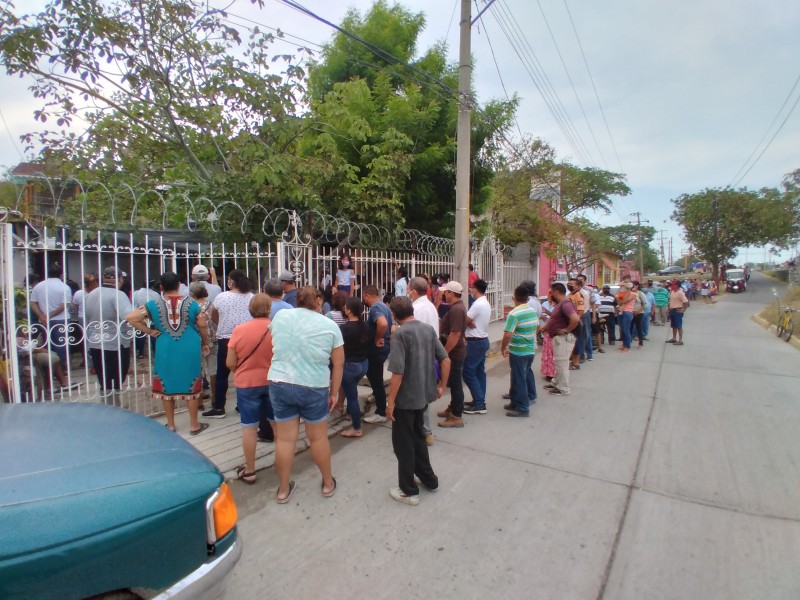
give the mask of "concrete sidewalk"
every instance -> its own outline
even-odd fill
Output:
[[[369,598],[600,598],[797,599],[800,595],[800,376],[798,351],[765,332],[748,318],[770,300],[756,275],[746,295],[724,298],[715,305],[694,304],[686,315],[686,346],[666,345],[667,328],[653,327],[646,348],[626,354],[608,351],[572,374],[572,396],[564,398],[541,393],[529,419],[505,418],[500,397],[509,383],[506,362],[497,359],[490,365],[487,416],[468,416],[465,429],[437,431],[430,459],[441,480],[438,493],[422,492],[420,506],[410,507],[391,501],[386,490],[397,482],[389,426],[368,426],[363,439],[332,439],[334,472],[340,487],[332,500],[321,497],[319,475],[306,452],[297,457],[294,469],[297,491],[287,506],[274,503],[276,483],[273,470],[262,471],[254,487],[234,482],[245,552],[228,583],[228,598],[254,597],[266,590],[289,597]],[[433,406],[442,409],[448,400],[445,396]]]
[[[235,390],[232,385],[233,377],[229,378],[231,383],[227,396],[226,406],[227,416],[223,419],[206,419],[201,417],[201,421],[208,422],[211,427],[198,436],[189,435],[189,418],[187,411],[178,412],[175,417],[176,425],[179,434],[214,462],[226,478],[234,478],[236,466],[243,464],[243,457],[241,445],[241,428],[238,414],[235,410],[236,402]],[[274,443],[258,443],[257,448],[256,465],[257,471],[274,466]],[[489,336],[491,341],[490,354],[498,352],[503,333],[504,321],[490,323]],[[329,437],[350,426],[350,422],[342,418],[331,419],[329,430]],[[360,397],[362,406],[367,405],[367,398],[372,394],[365,377],[360,386]],[[309,447],[304,428],[301,428],[297,446],[297,452],[305,451]],[[384,380],[388,386],[390,375],[386,370]],[[166,423],[166,417],[157,418],[161,423]],[[210,408],[210,401],[206,400],[206,408]]]

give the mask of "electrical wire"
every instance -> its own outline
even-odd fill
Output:
[[[748,157],[736,173],[727,187],[734,187],[739,184],[755,165],[775,138],[794,110],[800,100],[800,95],[790,110],[786,117],[768,143],[746,171],[737,179],[739,175],[756,153],[779,118],[784,109],[800,83],[800,74],[795,81],[789,93],[762,137]]]
[[[25,160],[24,156],[12,134],[9,126],[7,123],[1,108],[0,110],[0,120],[2,120],[4,126],[7,134],[14,147],[19,155],[22,162]]]
[[[588,61],[581,42],[570,10],[566,0],[563,0],[565,8],[567,13],[581,53],[600,111],[604,123],[616,158],[621,171],[624,171],[607,119],[592,75],[589,66]]]

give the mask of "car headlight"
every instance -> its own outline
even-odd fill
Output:
[[[206,505],[207,533],[207,540],[210,545],[215,544],[219,539],[223,537],[235,527],[238,517],[237,508],[231,491],[226,483],[222,483],[220,487],[208,498]]]

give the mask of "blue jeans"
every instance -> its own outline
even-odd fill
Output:
[[[466,343],[466,357],[463,363],[463,380],[470,391],[474,407],[479,408],[485,408],[486,385],[485,359],[490,346],[489,338],[468,339]]]
[[[368,367],[368,359],[358,362],[345,362],[344,365],[341,384],[344,390],[347,401],[347,409],[348,413],[351,417],[353,429],[357,430],[361,430],[361,408],[359,403],[357,385],[361,378],[367,373]]]
[[[644,337],[648,337],[651,320],[651,309],[647,308],[643,315],[643,321],[642,325],[643,333]]]
[[[243,427],[253,427],[258,426],[258,436],[265,438],[274,438],[274,436],[270,421],[274,419],[274,414],[270,400],[269,393],[269,386],[256,386],[258,387],[240,388],[236,388],[237,405],[240,411],[240,420]]]
[[[509,361],[511,372],[511,401],[515,409],[521,412],[528,412],[531,404],[535,403],[537,397],[534,377],[532,369],[534,354],[524,355],[509,354]]]
[[[593,356],[593,344],[591,331],[592,329],[592,311],[587,310],[581,318],[583,323],[584,337],[584,346],[581,353],[586,355],[587,359],[591,359]]]
[[[632,312],[626,312],[624,311],[619,314],[619,323],[620,331],[624,348],[629,349],[631,348],[631,343],[632,339],[631,332],[631,325],[633,320],[633,316]]]

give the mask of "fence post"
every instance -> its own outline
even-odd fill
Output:
[[[5,301],[3,306],[5,325],[6,372],[8,379],[10,400],[14,403],[20,403],[22,399],[20,383],[20,372],[18,356],[16,349],[16,304],[14,296],[15,290],[14,281],[13,224],[5,222],[2,226],[2,246],[0,250],[0,260],[2,260],[2,290]]]

